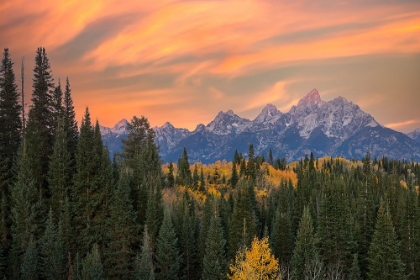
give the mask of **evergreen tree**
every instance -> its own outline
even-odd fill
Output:
[[[238,175],[236,168],[236,163],[233,162],[232,165],[232,173],[231,177],[230,182],[232,188],[236,188],[235,187],[239,180]]]
[[[27,151],[29,167],[40,194],[40,199],[46,199],[50,196],[47,180],[47,176],[49,164],[49,158],[52,153],[53,141],[55,124],[54,121],[53,96],[54,87],[50,64],[46,52],[44,48],[38,48],[36,53],[35,62],[33,84],[32,103],[28,117],[27,126],[25,129],[25,136],[27,144]],[[46,217],[48,210],[48,203],[40,203],[45,206],[43,210],[44,214],[42,216]]]
[[[178,243],[178,239],[175,232],[171,219],[170,215],[169,210],[165,210],[163,222],[159,232],[157,243],[156,258],[156,269],[157,267],[156,279],[160,280],[173,279],[179,279],[178,275],[180,266],[180,260]]]
[[[351,266],[348,278],[350,280],[362,280],[360,269],[359,267],[357,254],[355,254],[354,253],[353,258],[352,266]]]
[[[174,172],[174,169],[172,161],[170,161],[169,165],[168,169],[169,168],[167,175],[167,187],[170,188],[174,187],[175,180],[173,172]]]
[[[280,190],[279,196],[279,202],[275,216],[272,228],[272,234],[270,240],[271,246],[273,250],[274,255],[284,263],[290,263],[291,258],[292,254],[293,244],[293,240],[291,220],[291,211],[289,203],[288,193],[288,189],[283,185]]]
[[[130,183],[134,208],[137,214],[137,224],[144,225],[146,219],[146,215],[148,191],[148,186],[152,186],[146,182],[152,179],[157,180],[156,178],[161,177],[161,170],[160,161],[158,153],[158,149],[154,141],[155,134],[148,121],[143,115],[140,119],[134,116],[131,122],[127,123],[127,138],[122,140],[122,152],[119,156],[127,167],[130,169],[133,175]]]
[[[13,69],[13,63],[10,56],[8,48],[5,48],[1,62],[0,69],[0,197],[1,207],[0,212],[0,242],[4,249],[8,250],[10,246],[10,228],[11,224],[10,217],[10,192],[15,180],[14,165],[15,165],[21,138],[22,123],[20,116],[21,106],[18,101],[19,97],[15,80],[15,75]]]
[[[75,236],[77,247],[82,256],[86,254],[91,246],[95,243],[101,244],[103,240],[104,221],[104,217],[102,213],[104,204],[105,187],[103,182],[102,161],[104,160],[102,143],[99,134],[92,128],[89,111],[86,109],[85,115],[82,121],[82,125],[80,131],[80,138],[78,144],[78,152],[76,158],[76,171],[72,196],[73,203],[72,208],[74,216],[74,222]]]
[[[372,242],[368,254],[368,275],[369,279],[406,279],[404,272],[404,263],[402,262],[399,250],[399,243],[392,223],[392,219],[390,214],[388,205],[385,201],[381,200],[380,208],[378,209],[377,220]]]
[[[188,154],[186,148],[185,146],[181,157],[179,158],[178,163],[178,170],[176,180],[178,185],[190,186],[192,180],[190,167],[189,163]]]
[[[31,237],[24,255],[21,267],[21,275],[19,279],[23,279],[27,280],[38,279],[39,275],[38,270],[39,257],[38,256],[38,250],[36,246],[36,242],[33,239],[33,237]]]
[[[151,239],[152,248],[155,249],[159,231],[162,223],[164,211],[162,199],[162,195],[160,187],[160,178],[149,178],[147,186],[149,191],[148,192],[147,204],[146,217],[146,225],[148,229]]]
[[[103,274],[103,268],[99,251],[98,245],[94,244],[92,248],[92,251],[88,253],[84,260],[82,262],[81,280],[100,280],[104,279]]]
[[[193,178],[193,186],[194,190],[198,190],[198,186],[200,177],[199,177],[198,173],[198,169],[197,164],[194,165]]]
[[[28,157],[26,151],[25,141],[20,149],[18,158],[17,169],[17,175],[16,182],[12,189],[11,193],[12,207],[11,211],[12,225],[11,229],[13,240],[11,251],[9,258],[9,268],[11,271],[12,278],[16,279],[19,278],[20,266],[24,252],[26,251],[29,246],[30,238],[36,234],[39,234],[39,228],[36,222],[39,211],[39,205],[35,183],[31,176],[31,172],[28,168]]]
[[[323,190],[319,217],[318,222],[317,238],[319,243],[320,255],[327,268],[335,268],[340,267],[344,268],[344,274],[347,275],[351,266],[353,259],[352,253],[356,247],[353,240],[351,219],[348,204],[349,199],[346,194],[345,186],[342,183],[334,181],[327,183]]]
[[[255,214],[252,196],[253,196],[253,189],[251,183],[249,187],[247,182],[243,184],[238,187],[238,197],[233,209],[233,210],[229,232],[229,238],[228,259],[231,259],[235,257],[236,253],[241,247],[248,246],[251,242],[254,235],[256,231],[256,225]]]
[[[59,117],[57,120],[57,126],[55,132],[55,138],[52,157],[49,164],[48,181],[51,191],[51,206],[54,210],[56,214],[56,220],[58,220],[58,216],[62,213],[65,199],[68,195],[72,180],[71,175],[71,170],[73,163],[68,148],[68,140],[66,132],[64,131],[63,118]]]
[[[58,229],[54,222],[52,209],[50,210],[45,232],[39,242],[40,246],[40,272],[42,276],[46,279],[67,279],[67,266],[66,254],[63,237],[59,232],[59,230],[62,231],[62,228]]]
[[[420,275],[420,237],[420,206],[415,189],[410,184],[409,189],[404,191],[404,198],[402,207],[401,205],[402,214],[400,218],[401,222],[400,234],[401,242],[401,257],[406,266],[406,273],[409,277],[409,279],[417,279]]]
[[[54,131],[56,130],[56,126],[58,123],[58,119],[62,117],[63,117],[64,110],[63,103],[63,93],[60,80],[59,80],[58,84],[55,88],[53,92],[52,99],[52,110],[54,127]]]
[[[134,267],[134,278],[137,280],[150,280],[155,279],[154,271],[153,258],[153,250],[151,246],[151,240],[149,236],[147,226],[145,226],[143,236],[143,242],[141,250],[141,253],[136,256]]]
[[[199,191],[204,192],[205,192],[205,182],[204,177],[203,166],[201,166],[200,177],[200,184]]]
[[[272,167],[274,165],[273,154],[271,148],[269,151],[269,157],[268,162]]]
[[[318,252],[315,243],[313,228],[313,224],[309,209],[305,207],[303,213],[303,215],[299,224],[299,228],[297,234],[295,246],[291,262],[292,272],[294,279],[305,279],[305,275],[310,274],[311,270],[313,270],[316,261],[319,260]]]
[[[225,246],[226,242],[224,238],[223,230],[221,224],[219,215],[216,212],[211,218],[210,226],[208,232],[206,240],[206,246],[205,253],[203,261],[203,269],[202,280],[214,280],[225,279],[225,271],[227,263],[225,253]]]
[[[63,106],[64,113],[63,115],[64,127],[64,131],[67,135],[68,142],[67,143],[68,149],[72,162],[72,176],[75,170],[75,158],[77,151],[77,146],[79,135],[79,131],[76,119],[75,118],[75,112],[73,102],[71,95],[71,90],[68,76],[66,79],[66,84],[64,93]]]
[[[124,168],[118,185],[114,190],[110,207],[110,216],[107,220],[109,232],[109,241],[106,258],[106,267],[110,268],[108,273],[111,278],[120,279],[129,279],[131,275],[131,261],[135,254],[134,251],[134,246],[137,241],[137,234],[138,230],[135,221],[135,216],[130,195],[128,174],[124,174]]]
[[[256,160],[254,156],[254,147],[252,143],[249,146],[248,160],[246,168],[246,176],[247,174],[248,178],[253,179],[255,180],[256,176],[256,172],[257,166]]]

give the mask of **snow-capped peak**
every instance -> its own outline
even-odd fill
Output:
[[[259,123],[269,121],[273,121],[271,120],[275,119],[277,120],[282,114],[275,106],[271,104],[267,104],[263,109],[260,114],[256,117],[254,121],[255,123]]]
[[[128,121],[125,119],[121,119],[112,129],[111,127],[111,132],[117,134],[124,134],[126,133],[126,129]]]
[[[313,103],[318,103],[322,102],[322,101],[319,94],[318,90],[314,88],[313,90],[312,90],[307,94],[298,102],[298,106],[302,104]]]

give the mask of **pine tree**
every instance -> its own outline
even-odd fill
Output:
[[[191,185],[192,178],[191,176],[191,172],[189,162],[188,155],[186,147],[184,147],[183,153],[181,157],[179,158],[178,163],[178,170],[176,180],[178,185],[189,186]]]
[[[130,183],[134,208],[137,214],[137,224],[144,225],[146,219],[146,215],[148,191],[148,180],[157,180],[157,178],[161,178],[161,165],[158,153],[158,149],[154,141],[155,134],[148,121],[143,115],[140,119],[134,116],[131,122],[127,123],[127,139],[122,140],[122,152],[119,156],[124,163],[131,171],[133,175]]]
[[[11,229],[13,240],[9,261],[9,267],[13,278],[18,278],[20,271],[20,265],[23,255],[29,244],[31,236],[39,234],[39,229],[36,221],[39,214],[39,205],[35,183],[28,168],[28,159],[26,151],[25,141],[19,151],[17,167],[17,180],[11,191],[11,199],[13,207],[12,206],[11,213],[12,225]]]
[[[303,215],[299,224],[299,228],[297,234],[295,246],[291,262],[292,272],[294,279],[305,279],[305,275],[308,275],[314,267],[317,260],[319,260],[318,251],[316,247],[314,235],[313,224],[309,209],[305,207],[303,213]]]
[[[104,221],[104,216],[102,212],[104,207],[104,197],[106,193],[106,186],[103,180],[104,176],[103,170],[103,160],[104,160],[102,143],[100,137],[91,124],[89,112],[87,108],[82,123],[80,137],[78,144],[78,152],[76,158],[76,172],[74,180],[74,185],[72,193],[72,208],[74,216],[74,224],[76,244],[78,249],[82,256],[86,254],[91,246],[95,243],[102,243],[105,226],[103,225]]]
[[[199,178],[198,172],[198,168],[196,163],[194,166],[193,176],[192,181],[193,179],[193,186],[194,190],[198,190],[198,186],[200,177]]]
[[[131,274],[131,261],[135,254],[134,251],[134,246],[137,241],[137,234],[138,230],[135,221],[135,216],[130,195],[128,174],[124,174],[124,168],[118,185],[114,190],[113,199],[110,206],[110,215],[111,215],[107,221],[107,227],[109,230],[109,242],[107,250],[106,263],[106,267],[109,267],[109,277],[117,279],[129,279]]]
[[[352,252],[355,251],[356,245],[353,240],[350,212],[348,205],[348,201],[350,200],[346,194],[345,185],[339,182],[333,181],[328,183],[327,183],[323,190],[321,201],[320,212],[318,222],[317,238],[319,243],[320,255],[325,265],[329,268],[333,268],[340,267],[344,268],[344,272],[347,276],[353,260]]]
[[[58,123],[58,119],[62,117],[63,117],[64,110],[63,103],[63,93],[60,80],[59,80],[58,84],[55,88],[53,92],[52,99],[52,109],[54,128],[54,132],[57,128],[56,126]]]
[[[16,164],[16,160],[21,139],[22,122],[20,116],[21,107],[18,101],[19,97],[15,80],[15,75],[13,69],[13,63],[10,56],[8,48],[5,48],[1,62],[0,69],[0,197],[1,207],[0,212],[0,244],[6,251],[9,249],[11,240],[10,233],[11,222],[10,217],[10,211],[11,207],[10,194],[12,188],[15,180],[14,165]]]
[[[47,176],[49,164],[49,158],[52,153],[53,141],[55,124],[54,121],[53,96],[54,87],[50,64],[46,52],[44,48],[38,48],[36,53],[35,62],[33,83],[32,104],[30,109],[26,128],[25,129],[25,136],[27,143],[27,152],[29,160],[30,168],[33,177],[37,185],[38,190],[41,199],[46,199],[50,196],[47,180]],[[47,216],[48,208],[48,204],[41,202],[45,207],[43,216]]]
[[[200,184],[199,191],[204,192],[205,192],[206,188],[205,190],[205,182],[204,177],[203,166],[201,166],[200,177]]]
[[[59,230],[54,222],[53,214],[53,210],[50,210],[45,232],[39,242],[40,246],[40,271],[42,276],[46,279],[67,279],[67,263],[66,254],[62,232],[58,231],[62,231],[61,224]]]
[[[169,188],[173,188],[174,186],[175,180],[173,172],[174,172],[174,169],[172,161],[170,161],[169,165],[169,169],[167,175],[167,187]]]
[[[82,262],[82,266],[81,279],[84,280],[100,280],[104,279],[103,274],[103,268],[99,251],[98,245],[94,244],[92,248],[92,251],[88,253],[84,260]]]
[[[354,253],[353,258],[352,266],[351,266],[348,278],[350,280],[362,280],[360,269],[359,267],[357,254],[355,254]]]
[[[19,279],[23,279],[27,280],[38,279],[38,262],[39,264],[38,250],[36,246],[36,242],[33,239],[33,237],[31,237],[24,255],[21,267],[21,275]]]
[[[71,95],[71,91],[69,79],[67,76],[66,81],[63,102],[64,111],[63,115],[64,127],[63,131],[67,134],[68,144],[67,142],[68,150],[69,154],[70,152],[70,157],[72,161],[72,176],[75,171],[75,159],[77,151],[77,146],[79,135],[79,131],[76,119],[74,107],[73,102]]]
[[[256,231],[256,222],[254,217],[256,217],[254,209],[253,201],[252,196],[252,183],[249,187],[247,182],[239,185],[238,192],[238,197],[236,202],[234,206],[229,230],[229,234],[228,259],[233,259],[239,248],[250,245]]]
[[[283,185],[280,190],[279,197],[279,203],[276,211],[272,228],[272,234],[270,240],[271,246],[273,250],[274,255],[284,263],[290,263],[291,257],[292,256],[293,240],[291,220],[291,207],[289,204],[288,191],[287,187]]]
[[[173,279],[179,279],[178,275],[180,266],[180,260],[178,243],[178,239],[175,232],[171,219],[170,215],[169,210],[166,210],[164,216],[163,222],[159,232],[157,243],[156,258],[156,269],[157,267],[156,279],[160,280]]]
[[[213,216],[212,214],[210,225],[207,236],[206,241],[205,253],[203,261],[203,269],[202,280],[214,280],[225,279],[225,271],[227,263],[225,253],[225,247],[226,241],[224,238],[223,230],[219,216],[216,212]]]
[[[385,201],[381,200],[380,207],[377,216],[377,220],[372,242],[368,254],[368,275],[369,279],[406,279],[404,272],[405,267],[399,252],[399,243],[392,223],[392,219],[390,214],[388,205]]]
[[[255,180],[256,176],[256,168],[257,170],[256,164],[257,166],[256,160],[254,156],[254,147],[252,143],[249,146],[248,160],[246,168],[246,176],[247,174],[248,178],[253,179]]]
[[[415,188],[409,184],[409,189],[404,191],[404,198],[402,207],[401,226],[400,230],[401,246],[401,257],[406,266],[406,274],[409,275],[409,279],[417,279],[420,275],[420,238],[419,240],[420,232],[420,206]]]
[[[154,273],[153,254],[153,250],[151,246],[151,240],[149,236],[147,226],[145,226],[143,236],[143,245],[142,243],[141,253],[137,255],[135,259],[134,270],[134,278],[137,280],[150,280],[155,279]]]
[[[233,162],[232,165],[232,173],[231,177],[230,182],[232,188],[235,188],[237,183],[238,183],[239,180],[237,171],[236,167],[236,163]]]
[[[49,165],[48,177],[48,181],[51,191],[51,207],[54,209],[56,216],[55,220],[58,220],[58,216],[62,214],[65,199],[68,195],[72,180],[71,173],[73,163],[68,148],[68,140],[66,132],[64,131],[63,118],[59,117],[57,121],[53,151]]]
[[[161,226],[163,218],[164,211],[162,199],[162,195],[160,187],[160,178],[149,178],[147,186],[148,190],[147,204],[146,215],[146,225],[148,229],[151,239],[152,248],[155,249],[157,241],[159,230]]]

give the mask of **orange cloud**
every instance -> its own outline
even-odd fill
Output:
[[[386,127],[393,129],[395,129],[411,125],[416,124],[420,124],[420,120],[411,119],[413,120],[409,120],[401,122],[391,123],[385,124]]]

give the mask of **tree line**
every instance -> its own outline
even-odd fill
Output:
[[[63,86],[54,83],[51,67],[44,48],[38,48],[35,57],[31,105],[25,122],[10,54],[6,47],[3,54],[0,71],[0,278],[9,279],[418,279],[420,275],[420,221],[419,182],[420,168],[418,163],[392,160],[387,158],[371,159],[368,152],[362,161],[333,158],[316,159],[312,154],[298,162],[287,164],[285,159],[273,159],[271,152],[266,162],[264,155],[255,155],[252,143],[246,157],[236,151],[229,170],[204,168],[201,164],[190,164],[186,147],[176,163],[170,163],[163,169],[153,130],[145,117],[133,117],[127,126],[127,137],[123,142],[122,152],[111,160],[107,148],[103,145],[98,121],[93,122],[87,107],[79,128],[75,115],[69,78]],[[297,176],[295,181],[284,175],[283,171]],[[279,175],[275,184],[271,179],[274,173]]]

